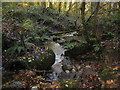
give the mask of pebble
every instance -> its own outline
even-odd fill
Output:
[[[7,87],[14,88],[22,88],[22,83],[18,81],[16,81],[12,83]]]
[[[34,86],[30,89],[33,90],[38,90],[37,86]]]

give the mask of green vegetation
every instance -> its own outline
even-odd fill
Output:
[[[119,40],[120,36],[119,34],[120,24],[120,2],[111,3],[111,2],[68,2],[50,2],[45,2],[2,2],[2,62],[2,67],[0,67],[3,72],[3,87],[5,88],[9,88],[9,85],[15,81],[19,81],[23,84],[22,88],[31,89],[35,84],[39,88],[99,88],[120,88],[119,83],[119,78],[120,74],[119,69],[120,69],[118,52],[120,51],[119,44],[120,44]],[[64,74],[73,78],[61,79],[59,74],[58,77],[59,79],[55,81],[51,79],[53,75],[49,77],[51,67],[57,59],[55,57],[55,53],[49,47],[51,41],[57,45],[59,44],[66,50],[64,55],[60,55],[66,60],[66,63],[70,61],[72,63],[65,65],[71,66],[70,70],[65,68],[64,65],[62,68]],[[50,46],[53,48],[54,50],[54,46]],[[59,52],[59,47],[57,51]]]

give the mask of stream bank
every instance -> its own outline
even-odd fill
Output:
[[[65,52],[68,50],[63,49],[63,45],[62,47],[59,43],[56,43],[52,41],[53,42],[48,42],[47,45],[49,44],[49,46],[54,54],[54,57],[55,61],[51,65],[52,69],[48,71],[48,70],[27,70],[19,71],[19,74],[17,73],[10,72],[11,74],[12,75],[8,74],[12,77],[17,77],[14,79],[12,79],[3,85],[5,89],[6,88],[11,88],[9,87],[16,88],[30,88],[28,89],[35,88],[35,87],[39,89],[40,88],[78,88],[91,88],[106,87],[115,86],[113,87],[118,87],[117,85],[118,81],[114,81],[114,83],[112,83],[112,81],[108,81],[105,79],[110,72],[110,75],[112,75],[108,77],[113,78],[115,79],[113,80],[117,80],[117,77],[118,79],[120,73],[117,71],[120,69],[118,64],[116,63],[120,63],[120,62],[113,63],[113,67],[111,66],[106,69],[106,75],[104,75],[104,71],[105,71],[103,67],[104,66],[102,61],[97,62],[99,61],[83,60],[76,60],[67,56],[65,56]],[[4,72],[3,70],[3,77],[4,81],[7,76],[8,72]],[[38,51],[41,50],[42,52],[48,50],[48,48],[46,48],[42,49],[44,50],[38,49]],[[110,82],[113,84],[105,83],[105,82]],[[49,61],[48,59],[47,64]],[[30,81],[29,83],[27,82]],[[21,87],[16,87],[19,86]],[[73,50],[72,48],[71,50]],[[39,51],[38,53],[40,53]]]

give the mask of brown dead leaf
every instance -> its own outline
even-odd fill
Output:
[[[107,80],[106,83],[109,84],[113,84],[113,80]]]

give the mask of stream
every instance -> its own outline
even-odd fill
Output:
[[[60,79],[70,78],[74,78],[76,74],[75,73],[75,68],[74,70],[75,67],[71,64],[71,60],[70,60],[65,57],[64,56],[64,52],[68,50],[65,49],[58,43],[52,41],[49,43],[49,47],[51,48],[55,55],[55,61],[53,65],[51,66],[53,73],[48,76],[50,77],[52,81],[56,81]],[[66,36],[68,37],[71,36],[69,37],[73,36],[75,36],[73,35],[77,33],[75,32],[71,32],[73,33],[62,35],[66,37]],[[72,71],[72,73],[69,72]]]
[[[71,60],[71,58],[68,58],[64,56],[65,51],[68,51],[65,49],[58,43],[51,41],[49,45],[50,49],[51,48],[55,55],[55,61],[54,63],[51,67],[53,72],[51,72],[53,73],[48,75],[48,77],[52,80],[50,81],[55,81],[65,79],[78,79],[81,75],[81,77],[85,78],[87,74],[92,73],[96,75],[97,73],[89,66],[84,65],[84,63],[80,65],[79,63],[75,64],[76,61],[75,60]],[[70,37],[71,36],[75,33],[71,33]]]
[[[63,60],[65,59],[64,54],[65,51],[67,51],[63,48],[62,47],[59,43],[51,42],[50,43],[49,47],[50,45],[50,47],[53,51],[55,55],[55,61],[53,65],[52,64],[52,68],[53,72],[51,76],[50,74],[50,79],[51,77],[53,81],[55,81],[59,79],[58,77],[63,71],[62,67],[63,65]]]
[[[93,75],[97,75],[97,73],[89,66],[84,65],[84,63],[82,64],[78,64],[80,63],[75,64],[74,62],[78,62],[74,60],[70,60],[72,59],[65,56],[65,51],[67,51],[67,50],[63,48],[60,44],[53,41],[50,41],[48,45],[49,48],[51,48],[55,55],[55,61],[53,65],[51,67],[52,71],[48,72],[50,71],[46,71],[48,73],[45,73],[45,71],[35,71],[36,72],[39,74],[41,74],[41,72],[45,74],[43,76],[45,79],[45,81],[50,83],[54,81],[64,80],[69,79],[74,79],[76,80],[80,78],[86,78],[87,75],[92,73]],[[18,86],[23,87],[19,85],[21,85],[21,82],[17,81],[15,82],[14,82],[7,87],[13,87]],[[31,90],[35,90],[37,87],[36,85],[35,87],[33,86]],[[70,34],[72,35],[68,35],[66,36],[71,36],[75,33]],[[0,69],[2,69],[1,67]]]

